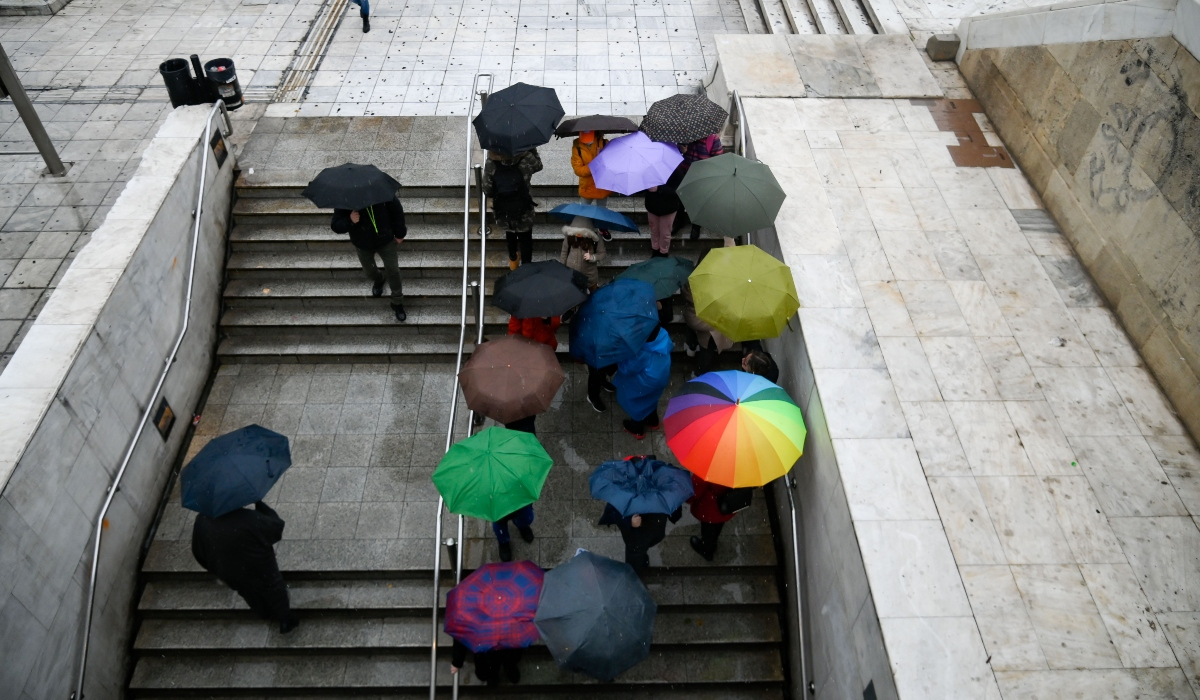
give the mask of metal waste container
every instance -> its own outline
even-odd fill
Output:
[[[243,103],[243,95],[236,74],[234,63],[230,58],[218,58],[205,63],[205,74],[215,95],[224,101],[226,108],[231,110],[239,108]]]
[[[180,58],[172,58],[160,63],[160,73],[163,78],[173,108],[189,105],[197,104],[194,83],[187,60]]]

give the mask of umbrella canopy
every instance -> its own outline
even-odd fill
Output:
[[[556,137],[573,136],[585,131],[595,131],[607,133],[625,133],[637,131],[638,127],[630,120],[624,117],[605,115],[591,115],[564,120],[555,130]]]
[[[473,652],[483,652],[495,649],[512,649],[528,647],[538,640],[539,634],[534,619],[543,586],[545,572],[533,562],[527,560],[518,562],[484,564],[464,579],[447,594],[444,629],[446,633],[466,646]]]
[[[786,196],[767,165],[735,154],[728,153],[694,163],[677,189],[677,193],[693,222],[732,237],[772,226]]]
[[[588,164],[597,186],[626,195],[630,195],[643,190],[666,183],[683,158],[675,146],[653,141],[640,131],[613,140]]]
[[[631,279],[644,281],[653,285],[657,299],[663,299],[671,296],[676,293],[687,280],[696,266],[689,260],[676,256],[651,258],[634,264],[618,275],[616,279]]]
[[[657,607],[631,566],[583,550],[570,560],[546,573],[535,624],[559,667],[584,673],[601,680],[610,680],[648,657]]]
[[[292,463],[288,440],[285,436],[257,425],[250,425],[211,440],[181,471],[181,500],[184,507],[215,518],[262,499]]]
[[[553,351],[546,345],[518,335],[509,335],[478,345],[460,372],[459,380],[469,409],[502,423],[508,423],[546,411],[566,377]]]
[[[679,144],[690,143],[721,131],[728,116],[728,112],[702,94],[677,94],[652,104],[642,121],[640,130],[644,132],[654,141]]]
[[[587,299],[587,279],[585,275],[564,265],[556,259],[524,264],[495,281],[491,303],[518,318],[542,318],[560,315]]]
[[[399,182],[373,165],[346,163],[342,165],[323,169],[301,193],[320,208],[335,208],[361,210],[371,205],[389,201],[394,198],[400,186]]]
[[[791,269],[783,263],[753,245],[712,249],[689,278],[696,315],[735,342],[776,337],[800,306]]]
[[[659,322],[654,289],[650,284],[637,280],[617,279],[593,293],[570,321],[570,354],[593,367],[606,367],[634,356],[646,343],[650,333]]]
[[[629,232],[638,232],[638,226],[628,217],[618,212],[600,206],[571,203],[557,206],[548,213],[570,223],[577,216],[587,218],[601,224],[606,228],[613,230]]]
[[[519,82],[489,95],[485,105],[473,122],[480,145],[483,149],[513,155],[547,143],[554,133],[555,125],[565,115],[554,89]]]
[[[806,432],[800,410],[782,388],[759,376],[738,371],[709,372],[686,383],[670,402],[664,418],[664,426],[668,444],[683,466],[705,481],[729,487],[754,487],[761,486],[787,473],[802,453]]]
[[[594,498],[607,502],[619,511],[623,517],[639,514],[656,513],[671,514],[693,495],[692,479],[689,473],[670,464],[643,456],[603,462],[593,473],[589,479],[590,492]]]
[[[490,427],[453,445],[447,452],[432,475],[432,480],[451,513],[493,521],[498,520],[537,500],[553,462],[535,436],[529,433],[497,427]]]

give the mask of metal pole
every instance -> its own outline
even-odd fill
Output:
[[[808,693],[808,684],[805,654],[802,588],[800,572],[798,534],[798,514],[793,493],[796,481],[789,473],[785,478],[785,487],[787,491],[791,511],[792,529],[792,539],[796,610],[797,614],[797,639],[799,647],[802,695]]]
[[[11,97],[18,112],[47,167],[47,172],[54,176],[64,176],[68,170],[61,160],[37,113],[27,95],[2,45],[0,45],[0,80]]]

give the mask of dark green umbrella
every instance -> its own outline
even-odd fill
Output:
[[[693,163],[676,192],[693,222],[732,237],[772,226],[786,196],[767,165],[735,154],[725,154]]]
[[[618,279],[632,279],[644,281],[653,285],[655,291],[656,299],[663,299],[674,295],[686,281],[696,265],[687,259],[674,256],[669,257],[655,257],[632,265],[618,275]]]

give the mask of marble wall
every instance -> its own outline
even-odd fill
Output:
[[[961,71],[1011,152],[1060,225],[1194,437],[1200,435],[1200,62],[1171,37],[970,50],[960,60]]]
[[[15,700],[67,699],[74,690],[95,519],[178,334],[186,289],[194,207],[201,159],[208,158],[206,205],[197,260],[191,327],[162,391],[178,417],[167,439],[147,425],[106,518],[98,575],[85,696],[116,699],[123,692],[137,572],[146,532],[157,511],[165,483],[211,368],[232,190],[233,156],[217,169],[211,150],[200,142],[209,106],[179,108],[164,123],[106,220],[79,254],[0,378],[0,454],[17,454],[11,473],[0,471],[0,596],[0,697]]]

